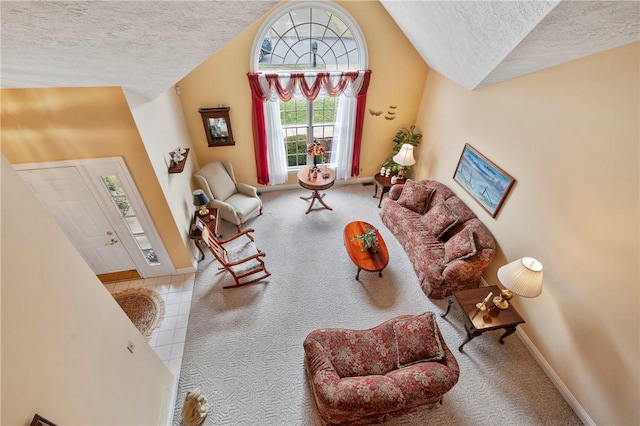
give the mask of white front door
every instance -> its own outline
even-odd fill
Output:
[[[96,274],[101,274],[136,269],[136,266],[123,245],[118,235],[111,225],[98,205],[92,193],[75,167],[54,168],[19,171],[20,176],[30,185],[40,202],[51,212],[73,244]]]
[[[74,160],[13,165],[15,170],[30,186],[45,209],[50,211],[73,244],[96,274],[101,274],[135,269],[144,278],[166,275],[174,275],[176,271],[129,171],[121,157]]]

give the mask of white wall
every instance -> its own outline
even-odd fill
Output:
[[[592,421],[604,425],[640,425],[640,392],[639,243],[640,193],[639,189],[640,123],[640,43],[635,43],[471,92],[431,70],[426,84],[417,123],[425,138],[416,153],[418,163],[414,170],[415,177],[436,179],[450,186],[476,213],[492,231],[500,249],[484,276],[489,284],[497,284],[496,270],[504,264],[527,255],[537,258],[545,265],[543,294],[535,299],[515,298],[515,304],[527,322],[522,328]],[[513,176],[517,182],[497,217],[493,220],[452,178],[459,157],[465,143],[469,143]]]
[[[35,412],[59,425],[142,425],[167,424],[172,396],[173,376],[157,356],[68,240],[55,221],[42,207],[3,156],[1,165],[2,197],[1,215],[2,273],[1,369],[2,409],[0,423],[4,425],[28,425]],[[136,345],[133,355],[126,348],[129,339]]]
[[[195,150],[193,149],[180,103],[179,96],[173,87],[155,99],[151,101],[141,97],[132,92],[125,91],[125,95],[130,106],[132,115],[169,207],[174,220],[180,230],[185,245],[188,251],[194,253],[193,261],[195,266],[197,257],[194,251],[194,245],[189,238],[189,227],[195,207],[192,203],[192,176],[199,169]],[[169,159],[169,153],[179,146],[190,149],[184,170],[180,173],[168,173]]]

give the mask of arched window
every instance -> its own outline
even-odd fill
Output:
[[[292,2],[276,11],[262,26],[257,35],[252,54],[252,71],[276,72],[289,71],[335,71],[362,70],[367,68],[367,53],[365,41],[358,26],[346,11],[329,2]]]
[[[254,102],[254,141],[256,145],[256,163],[258,171],[258,182],[276,184],[286,181],[288,172],[296,170],[311,162],[306,147],[315,141],[324,144],[325,152],[322,162],[336,168],[338,178],[348,178],[359,171],[359,139],[369,77],[366,45],[359,27],[346,11],[331,2],[309,2],[297,1],[286,4],[265,21],[256,36],[251,56],[251,72],[249,76]],[[358,104],[361,104],[360,129],[357,128]]]

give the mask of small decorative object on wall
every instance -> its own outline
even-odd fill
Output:
[[[229,115],[230,107],[219,107],[217,108],[200,108],[199,111],[202,117],[203,123],[209,147],[235,145]]]
[[[468,144],[465,144],[454,174],[454,180],[460,184],[491,216],[495,218],[507,195],[515,182],[515,179],[499,167],[489,160]]]
[[[30,425],[31,426],[56,426],[55,424],[37,414],[35,414]]]
[[[171,173],[181,173],[184,169],[189,151],[189,148],[178,147],[168,154],[171,157],[168,172]]]

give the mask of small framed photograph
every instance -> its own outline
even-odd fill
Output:
[[[37,414],[35,414],[30,426],[56,426],[54,423],[44,418]]]
[[[515,183],[515,179],[468,144],[465,144],[454,174],[454,180],[459,184],[494,218],[503,204],[509,192]]]

